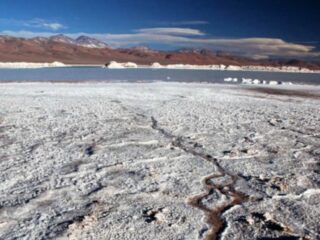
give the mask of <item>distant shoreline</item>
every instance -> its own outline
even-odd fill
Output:
[[[130,62],[122,63],[118,63],[113,61],[107,66],[100,64],[65,64],[61,62],[44,63],[26,62],[0,62],[0,69],[30,69],[53,68],[59,68],[80,67],[78,68],[87,67],[93,67],[111,69],[149,69],[186,70],[205,70],[228,71],[241,71],[264,72],[273,72],[296,73],[314,73],[319,74],[320,72],[319,70],[312,70],[304,68],[300,69],[297,67],[285,66],[281,67],[261,66],[254,66],[250,65],[246,66],[241,66],[209,65],[200,65],[182,64],[178,64],[160,65],[159,63],[155,63],[150,65],[139,65],[135,63]]]

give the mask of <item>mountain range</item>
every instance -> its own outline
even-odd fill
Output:
[[[50,62],[57,61],[69,64],[104,64],[111,61],[126,62],[134,62],[138,64],[151,64],[155,62],[162,64],[192,64],[199,65],[218,64],[244,66],[244,65],[281,66],[293,66],[315,70],[320,70],[320,62],[300,60],[292,59],[293,60],[283,59],[262,59],[258,60],[239,56],[235,56],[231,54],[222,52],[216,52],[205,49],[184,49],[173,51],[158,51],[142,46],[130,48],[113,48],[101,41],[87,36],[80,36],[74,39],[61,34],[49,37],[21,38],[9,36],[0,36],[0,62]]]

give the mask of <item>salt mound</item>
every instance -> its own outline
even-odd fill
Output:
[[[171,64],[167,65],[167,68],[170,69],[186,69],[190,68],[190,65],[180,64]]]
[[[165,66],[163,66],[159,63],[158,62],[154,62],[151,66],[151,68],[162,68]]]
[[[233,70],[234,71],[241,70],[243,69],[239,66],[236,66],[230,65],[228,66],[224,69],[229,70]]]
[[[65,65],[65,64],[61,62],[56,61],[52,63],[49,65],[52,67],[64,67]]]
[[[136,68],[138,67],[136,63],[130,62],[123,63],[119,63],[115,61],[112,61],[107,64],[106,65],[107,68],[112,69],[116,69],[131,68]]]
[[[230,76],[229,78],[224,78],[224,81],[227,82],[231,82],[233,80]]]
[[[255,79],[251,82],[254,84],[261,84],[261,81],[259,79]]]
[[[226,65],[220,64],[219,67],[219,69],[224,70],[226,69]]]
[[[242,78],[242,84],[248,84],[261,85],[259,84],[268,85],[290,85],[294,84],[292,82],[288,82],[276,81],[272,80],[268,82],[269,81],[256,79],[253,80],[249,78]],[[226,79],[225,80],[226,82]]]
[[[121,64],[119,63],[118,63],[115,61],[111,61],[110,63],[106,64],[106,67],[110,69],[120,69],[125,67]]]
[[[269,85],[275,85],[282,84],[277,81],[269,81]]]
[[[131,62],[126,62],[128,63],[122,63],[123,67],[128,68],[136,68],[139,66],[135,63]]]
[[[250,78],[242,78],[242,83],[245,84],[252,84],[252,79]]]
[[[225,78],[224,81],[227,82],[238,82],[238,78],[234,78],[228,77],[230,78]]]

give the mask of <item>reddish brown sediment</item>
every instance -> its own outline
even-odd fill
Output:
[[[217,185],[210,182],[212,179],[226,176],[225,172],[219,175],[214,174],[208,176],[203,179],[202,183],[206,191],[206,192],[190,198],[188,200],[188,204],[203,211],[206,216],[206,222],[212,227],[208,231],[207,235],[205,237],[206,240],[218,239],[220,234],[221,234],[224,227],[225,223],[222,217],[222,214],[233,206],[241,204],[249,199],[245,194],[234,190],[234,185],[236,182],[237,177],[231,177],[233,178],[231,182],[227,184],[223,185]],[[232,200],[219,204],[212,208],[205,206],[201,201],[205,199],[210,196],[212,191],[216,191]]]
[[[218,159],[214,158],[210,155],[200,152],[198,152],[191,147],[184,143],[183,137],[177,137],[173,135],[169,132],[164,129],[159,127],[157,120],[153,117],[151,117],[152,123],[151,127],[159,132],[166,137],[172,140],[172,145],[184,151],[209,162],[213,164],[213,166],[217,168],[217,172],[209,175],[203,178],[202,182],[205,192],[201,193],[198,195],[189,198],[187,202],[190,205],[203,211],[206,216],[206,221],[210,226],[208,232],[205,237],[205,240],[219,239],[220,234],[223,232],[225,223],[222,216],[224,212],[234,206],[239,205],[243,203],[249,199],[249,197],[243,193],[235,190],[235,185],[239,177],[235,175],[229,173],[219,164]],[[227,200],[223,202],[212,208],[205,206],[202,201],[211,195],[215,191],[225,196]],[[224,184],[216,184],[211,181],[216,178],[224,177],[227,176],[231,178],[231,182]],[[193,144],[200,145],[195,143]]]

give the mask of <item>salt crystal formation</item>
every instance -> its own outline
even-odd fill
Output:
[[[319,239],[320,199],[319,181],[320,141],[319,87],[311,87],[317,94],[302,96],[265,94],[247,86],[171,83],[99,83],[93,84],[7,83],[0,86],[0,239],[210,239]],[[298,91],[296,86],[274,86]]]

